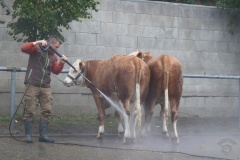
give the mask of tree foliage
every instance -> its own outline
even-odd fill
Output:
[[[233,34],[236,30],[239,25],[240,19],[240,0],[217,0],[217,7],[219,7],[226,10],[230,15],[230,20],[228,24],[228,28],[230,33]]]
[[[34,41],[38,39],[45,39],[52,35],[58,35],[64,42],[64,38],[61,32],[63,31],[59,28],[63,27],[67,29],[70,29],[69,23],[73,21],[81,21],[81,18],[87,19],[91,19],[91,10],[98,11],[96,7],[100,3],[99,0],[15,0],[13,3],[12,10],[7,6],[4,0],[0,0],[0,4],[2,8],[6,8],[6,14],[11,15],[13,20],[12,22],[8,22],[7,26],[11,29],[8,33],[10,35],[18,42],[23,41],[23,42],[30,41]],[[4,22],[2,19],[0,22]]]
[[[206,5],[211,5],[211,6],[215,5],[217,0],[150,0],[153,1],[162,1],[167,2],[180,3],[191,4]]]

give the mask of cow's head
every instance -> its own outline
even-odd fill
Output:
[[[136,51],[131,53],[128,55],[132,55],[138,57],[143,60],[145,60],[145,57],[150,55],[150,52],[142,52],[138,50]]]
[[[79,59],[78,59],[74,62],[73,66],[76,68],[74,69],[71,67],[69,70],[69,72],[67,76],[64,81],[64,85],[68,87],[76,85],[84,85],[84,80],[83,76],[81,76],[83,73],[85,69],[85,62],[84,62]]]

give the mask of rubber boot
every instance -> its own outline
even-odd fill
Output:
[[[32,139],[32,121],[28,121],[26,120],[24,121],[25,133],[25,142],[28,143],[32,143],[33,142]]]
[[[40,132],[39,142],[54,143],[54,140],[49,139],[49,137],[47,135],[48,126],[49,122],[42,119],[41,118],[39,125],[39,134]]]

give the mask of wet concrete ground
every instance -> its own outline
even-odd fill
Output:
[[[58,159],[56,160],[69,159],[67,160],[76,159],[93,160],[97,159],[112,160],[112,159],[119,160],[153,160],[157,159],[170,160],[194,160],[230,159],[239,160],[240,158],[240,130],[238,127],[238,118],[202,119],[198,118],[190,119],[179,119],[179,132],[180,144],[178,145],[173,144],[170,139],[166,139],[161,136],[159,126],[153,126],[153,132],[146,138],[140,138],[135,144],[127,145],[122,145],[122,139],[119,139],[116,134],[108,134],[107,130],[103,140],[95,140],[96,134],[82,134],[56,135],[52,134],[51,137],[55,139],[56,144],[51,144],[39,143],[37,137],[34,137],[34,144],[29,144],[19,142],[11,138],[7,135],[0,136],[0,146],[1,160],[10,159],[24,160],[29,159],[47,159],[51,160]],[[16,137],[19,139],[23,139],[23,137]]]
[[[144,151],[149,152],[156,152],[169,154],[174,153],[180,153],[193,156],[194,158],[198,157],[205,158],[207,157],[212,158],[235,159],[240,159],[240,134],[222,134],[217,135],[207,134],[199,134],[197,135],[180,135],[181,141],[179,145],[173,144],[170,139],[164,139],[158,136],[152,136],[138,140],[138,142],[134,144],[128,145],[123,145],[122,140],[115,136],[105,136],[103,140],[100,141],[95,139],[95,136],[85,136],[70,138],[62,138],[56,143],[65,144],[73,144],[83,146],[90,146],[100,148],[110,148],[120,150]]]
[[[34,159],[49,160],[77,160],[75,159],[84,160],[94,160],[98,159],[103,160],[154,160],[158,159],[165,160],[206,160],[221,159],[215,157],[222,157],[222,159],[234,159],[239,159],[239,155],[237,155],[237,149],[239,153],[239,146],[232,146],[232,150],[227,156],[222,152],[222,148],[216,144],[212,145],[209,143],[203,143],[196,145],[194,141],[188,148],[181,148],[185,146],[183,143],[178,146],[171,146],[171,144],[168,144],[163,147],[159,147],[159,146],[167,143],[156,144],[156,139],[148,142],[147,143],[143,142],[139,144],[131,145],[122,145],[120,141],[113,137],[106,136],[102,142],[95,140],[93,136],[85,137],[81,137],[70,138],[55,137],[56,143],[65,143],[63,144],[48,144],[36,142],[31,144],[22,143],[8,138],[0,138],[0,146],[1,160],[30,160]],[[210,154],[207,157],[206,153]],[[237,143],[239,144],[239,140]]]

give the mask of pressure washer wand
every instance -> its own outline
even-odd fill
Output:
[[[50,49],[55,53],[61,58],[63,56],[58,52],[51,46],[48,48]],[[78,71],[76,69],[69,61],[65,60],[64,60],[66,63],[76,71]]]
[[[45,47],[42,46],[42,43],[39,43],[40,48],[45,52],[49,49],[53,51],[55,53],[61,58],[63,56],[58,52],[50,45],[48,45]],[[66,60],[65,61],[66,63],[76,71],[79,73],[75,67],[69,62]],[[85,79],[86,80],[95,88],[98,90],[100,89],[97,89],[95,85],[83,75],[82,75]]]
[[[45,51],[45,52],[49,49],[55,53],[56,53],[61,59],[62,55],[54,49],[51,45],[47,45],[46,47],[43,47],[41,43],[39,43],[40,48],[44,51]],[[64,60],[66,63],[76,71],[78,71],[76,69],[69,61],[65,60]]]

